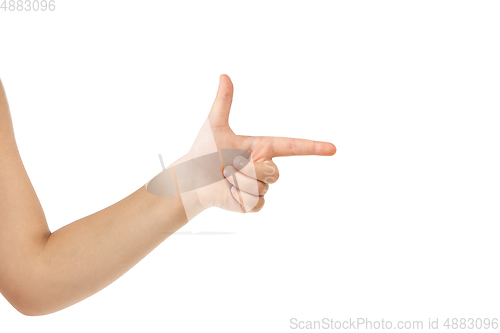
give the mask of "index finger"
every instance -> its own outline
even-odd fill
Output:
[[[304,139],[287,138],[279,137],[268,137],[272,154],[272,155],[277,157],[282,156],[309,155],[330,156],[336,154],[336,147],[332,143],[308,140]]]

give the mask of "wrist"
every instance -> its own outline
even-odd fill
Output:
[[[214,206],[214,184],[206,184],[207,180],[212,179],[209,177],[205,179],[207,172],[203,169],[207,167],[207,161],[196,161],[196,154],[190,151],[167,167],[161,174],[148,183],[148,190],[151,194],[162,195],[175,195],[180,196],[184,210],[189,221],[204,210]],[[202,183],[195,177],[202,177]],[[189,190],[186,189],[193,188]]]
[[[182,202],[183,208],[188,221],[192,220],[195,217],[206,209],[210,207],[206,202],[200,200],[196,190],[193,191],[185,192],[180,195]]]
[[[197,203],[202,210],[205,210],[209,208],[214,206],[213,197],[206,188],[202,188],[194,191],[195,193],[195,199]]]

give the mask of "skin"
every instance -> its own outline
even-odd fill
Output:
[[[224,180],[183,196],[170,197],[156,196],[148,193],[145,186],[115,204],[96,213],[69,224],[53,233],[49,230],[43,210],[23,165],[16,145],[10,112],[3,86],[0,80],[0,292],[21,313],[27,315],[42,315],[52,313],[79,302],[104,288],[126,272],[168,237],[188,222],[186,205],[192,207],[193,216],[212,206],[240,212],[258,212],[264,204],[264,195],[271,184],[278,179],[278,171],[271,158],[278,156],[305,155],[333,155],[336,150],[334,144],[304,140],[284,138],[237,136],[227,124],[233,95],[233,86],[228,76],[222,74],[217,95],[207,120],[210,124],[217,147],[241,149],[251,152],[253,161],[244,167],[238,162],[220,169],[229,176]],[[203,140],[197,138],[193,147],[203,146]],[[191,156],[193,149],[185,156],[180,161]],[[238,180],[236,189],[234,178]],[[251,205],[244,204],[251,201]]]

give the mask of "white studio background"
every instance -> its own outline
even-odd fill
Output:
[[[9,100],[21,156],[43,206],[52,231],[114,203],[139,188],[160,171],[159,152],[168,165],[187,151],[215,99],[219,74],[228,73],[236,88],[230,123],[237,134],[297,137],[333,142],[339,150],[334,157],[292,157],[275,159],[282,175],[266,196],[266,206],[260,213],[243,215],[212,209],[193,220],[112,285],[84,301],[57,313],[41,317],[25,317],[0,298],[0,332],[290,332],[290,318],[305,320],[364,318],[375,320],[418,320],[499,316],[499,185],[500,3],[492,1],[80,1],[56,0],[56,12],[0,12],[0,72]]]

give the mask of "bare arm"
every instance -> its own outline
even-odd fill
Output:
[[[21,312],[28,315],[40,315],[56,311],[75,303],[100,290],[115,280],[133,266],[165,239],[187,222],[180,197],[163,197],[150,195],[143,187],[123,200],[99,212],[70,224],[51,234],[48,227],[42,208],[25,170],[16,146],[7,102],[3,87],[0,86],[0,264],[0,290],[13,306]]]
[[[303,140],[282,138],[237,136],[230,129],[227,122],[232,99],[232,84],[227,76],[222,76],[218,94],[206,123],[208,127],[203,128],[189,153],[181,159],[185,161],[205,154],[215,147],[216,152],[225,149],[252,151],[252,170],[246,165],[223,165],[219,172],[230,171],[231,176],[208,186],[176,196],[160,196],[151,194],[144,186],[123,200],[101,211],[72,223],[50,234],[43,211],[23,165],[16,144],[6,97],[0,81],[0,291],[17,310],[26,315],[41,315],[57,311],[82,300],[104,288],[132,267],[164,240],[203,210],[213,206],[240,212],[259,211],[264,203],[263,197],[269,185],[278,179],[277,168],[271,160],[272,156],[305,155],[333,155],[336,149],[332,144]],[[156,177],[152,181],[155,189],[161,188],[164,177]],[[266,167],[272,167],[273,175],[265,171]],[[179,185],[177,181],[174,186],[179,194]],[[206,133],[206,129],[210,135],[210,141]]]

